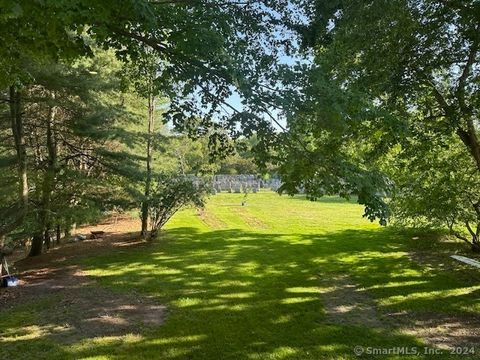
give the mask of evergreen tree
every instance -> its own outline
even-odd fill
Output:
[[[126,208],[135,206],[135,187],[128,184],[139,179],[139,157],[126,152],[122,144],[131,141],[134,135],[125,130],[121,123],[138,120],[137,115],[129,110],[121,91],[119,73],[121,66],[114,59],[112,54],[100,53],[90,60],[81,60],[72,65],[62,64],[34,65],[28,70],[32,76],[31,81],[24,89],[25,99],[23,113],[24,126],[28,131],[25,140],[30,182],[30,207],[22,230],[25,235],[32,235],[31,256],[41,253],[43,244],[50,245],[51,232],[59,226],[66,230],[74,223],[91,221],[103,211],[119,206]]]

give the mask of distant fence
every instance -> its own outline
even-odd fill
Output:
[[[247,192],[251,192],[255,193],[262,189],[270,189],[273,191],[277,191],[282,184],[280,179],[276,178],[272,178],[267,180],[259,178],[258,176],[254,175],[244,174],[246,175],[215,175],[213,178],[213,187],[217,193],[222,192],[236,193]]]

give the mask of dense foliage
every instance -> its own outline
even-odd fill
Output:
[[[312,200],[327,194],[356,197],[365,207],[365,216],[384,225],[391,218],[404,224],[447,226],[451,232],[480,251],[480,198],[476,192],[480,170],[479,110],[480,63],[480,4],[476,1],[409,1],[405,0],[360,2],[351,0],[321,1],[258,0],[249,2],[123,0],[119,1],[13,0],[0,2],[0,87],[2,91],[2,153],[0,165],[9,171],[1,172],[2,198],[0,237],[17,232],[33,236],[32,255],[41,252],[43,241],[48,247],[51,230],[69,227],[107,210],[141,208],[142,234],[146,232],[153,190],[153,179],[166,173],[205,175],[213,172],[262,174],[278,172],[284,181],[280,191],[292,194],[304,190]],[[175,131],[164,128],[167,122]]]
[[[120,65],[109,53],[99,53],[91,60],[82,60],[71,65],[59,64],[30,65],[29,72],[32,80],[24,83],[22,90],[22,123],[24,130],[26,175],[29,180],[28,205],[20,236],[33,236],[32,252],[40,252],[43,240],[49,247],[51,230],[58,229],[68,233],[73,224],[92,221],[103,211],[111,210],[115,207],[127,208],[133,204],[130,184],[140,178],[138,158],[124,151],[126,143],[132,141],[134,134],[125,131],[125,123],[139,121],[141,114],[132,107],[120,91],[118,73]],[[6,160],[14,155],[14,138],[9,135],[9,129],[3,129],[6,141],[1,145]],[[2,195],[8,197],[15,192],[15,180],[2,186]],[[8,209],[2,220],[6,223],[16,214]],[[15,162],[5,164],[10,171],[15,167]]]
[[[416,1],[397,0],[364,2],[352,1],[314,1],[308,4],[312,14],[309,25],[296,27],[303,38],[303,46],[314,55],[314,66],[299,73],[296,83],[301,90],[290,109],[289,123],[290,135],[298,140],[295,146],[287,150],[282,161],[286,190],[293,192],[300,186],[305,187],[314,197],[325,193],[358,194],[360,203],[366,204],[366,216],[386,221],[393,209],[395,217],[416,224],[447,224],[454,233],[467,240],[460,232],[459,224],[468,231],[473,248],[479,249],[480,199],[476,190],[480,168],[480,144],[478,138],[480,69],[479,65],[480,21],[480,4],[475,1]]]
[[[190,205],[203,208],[205,197],[209,194],[211,189],[207,183],[197,178],[192,178],[178,172],[176,173],[165,173],[159,174],[155,177],[153,189],[149,199],[149,217],[151,230],[150,237],[154,238],[158,232],[175,213],[183,207]]]
[[[258,115],[265,107],[276,88],[275,74],[285,43],[285,23],[279,20],[292,10],[286,1],[222,2],[211,1],[193,2],[135,0],[109,1],[15,1],[0,1],[0,82],[6,106],[2,130],[6,138],[4,163],[17,171],[15,176],[6,177],[4,213],[12,216],[1,217],[0,238],[20,228],[33,235],[32,256],[41,253],[43,240],[47,243],[53,219],[55,198],[61,196],[60,183],[72,189],[63,199],[78,211],[89,196],[92,204],[96,204],[95,194],[104,188],[119,189],[120,195],[102,193],[101,199],[112,199],[106,208],[101,200],[101,210],[114,207],[119,197],[130,205],[133,198],[140,199],[145,224],[153,168],[154,131],[155,103],[157,97],[168,99],[168,106],[163,112],[163,119],[193,138],[205,138],[211,154],[218,155],[231,150],[231,136],[238,137],[238,123],[243,122],[252,134],[257,128],[270,129],[270,124]],[[133,145],[139,138],[121,139],[127,132],[128,125],[117,126],[130,107],[138,109],[134,101],[141,102],[143,98],[149,99],[147,149],[143,154],[126,150],[120,143]],[[109,63],[96,70],[89,65],[80,70],[77,64],[98,58],[98,48],[111,51],[125,66],[119,73],[103,74]],[[245,113],[229,106],[227,100],[235,90],[242,96]],[[72,166],[86,174],[97,185],[88,184],[89,191],[81,191],[88,183],[76,184],[83,177],[71,172]],[[27,113],[38,106],[42,115],[33,122]],[[147,159],[145,172],[139,165],[142,155]],[[63,131],[72,136],[66,140],[57,138]],[[78,203],[78,194],[72,199],[72,193],[78,190],[84,199]],[[32,133],[39,138],[40,146],[31,140]],[[143,177],[144,189],[135,182]],[[51,72],[44,80],[39,72]],[[136,116],[127,115],[129,122]],[[97,186],[102,179],[105,186]]]

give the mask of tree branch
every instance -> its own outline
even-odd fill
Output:
[[[475,231],[474,233],[470,225],[469,221],[466,221],[465,224],[469,232],[472,236],[473,237],[475,237]]]
[[[459,79],[457,88],[456,93],[457,99],[458,97],[460,108],[461,106],[462,111],[467,112],[467,107],[465,101],[465,90],[466,82],[471,71],[473,65],[476,61],[476,58],[478,50],[478,43],[479,39],[478,35],[473,41],[470,47],[468,55],[467,60],[462,73]],[[480,30],[480,25],[475,26],[475,32],[477,35]]]
[[[460,233],[453,231],[452,234],[459,239],[465,242],[470,245],[472,245],[472,242],[462,235]]]
[[[444,112],[444,116],[448,117],[451,112],[451,106],[450,106],[445,98],[437,88],[433,82],[427,78],[426,82],[429,87],[430,87],[437,102],[440,106]]]

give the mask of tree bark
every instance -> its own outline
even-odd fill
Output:
[[[474,242],[471,244],[471,248],[472,252],[479,253],[480,253],[480,243],[476,242]]]
[[[142,224],[141,231],[141,236],[146,238],[148,231],[148,222],[149,204],[149,200],[151,192],[152,170],[152,154],[153,146],[152,141],[154,130],[155,100],[154,96],[150,93],[148,100],[148,123],[147,146],[147,151],[146,174],[144,194],[144,201],[142,202],[141,215]]]
[[[476,129],[474,127],[472,118],[467,121],[467,130],[460,128],[457,129],[456,133],[467,148],[475,161],[477,168],[480,172],[480,145],[478,137],[476,133]]]
[[[3,274],[3,260],[4,254],[2,250],[3,250],[5,242],[5,238],[6,237],[2,236],[0,238],[0,279]]]
[[[41,254],[42,252],[42,246],[44,238],[44,234],[40,232],[41,233],[35,233],[32,238],[30,251],[28,256],[36,256]]]
[[[50,249],[51,245],[51,242],[50,229],[48,225],[45,229],[44,234],[44,242],[47,249],[47,250]]]
[[[455,94],[456,99],[458,102],[459,117],[465,120],[465,124],[458,125],[457,134],[468,149],[475,161],[478,170],[480,171],[480,145],[474,123],[474,113],[472,108],[466,100],[465,94],[468,82],[468,79],[471,74],[476,62],[480,37],[478,34],[480,30],[480,25],[475,25],[475,38],[473,39],[469,48],[464,68],[458,80],[458,85]]]
[[[56,229],[56,245],[58,246],[60,244],[61,236],[61,228],[59,224],[57,224]]]
[[[55,106],[51,106],[49,110],[46,126],[46,142],[48,154],[47,165],[42,186],[42,195],[39,212],[37,228],[37,233],[32,240],[32,247],[29,256],[36,256],[42,253],[42,244],[45,240],[46,247],[49,248],[51,243],[49,228],[51,215],[51,196],[54,186],[57,164],[57,152],[55,136],[55,118],[56,110]],[[33,241],[38,241],[41,243],[33,246]],[[52,93],[52,100],[56,96]]]

